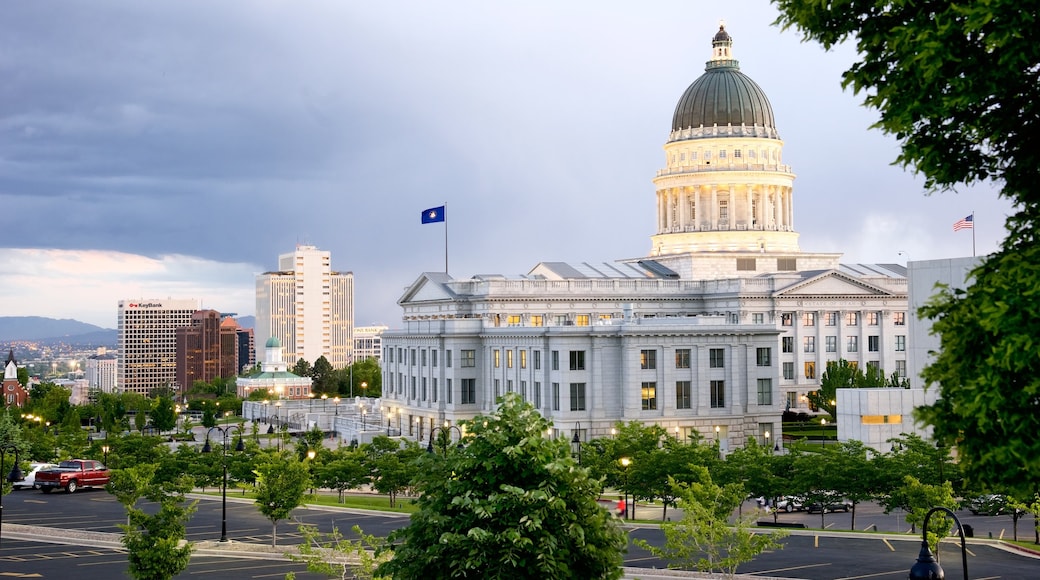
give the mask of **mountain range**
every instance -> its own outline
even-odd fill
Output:
[[[117,344],[117,329],[108,329],[71,319],[58,319],[34,316],[8,316],[0,318],[0,342],[23,341],[39,341],[46,342],[59,341],[69,343],[98,344]],[[252,316],[244,316],[237,319],[242,328],[252,328],[256,319]]]

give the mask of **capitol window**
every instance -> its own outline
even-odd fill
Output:
[[[736,158],[740,158],[742,157],[742,153],[741,150],[737,149],[738,150],[734,150],[734,157]]]
[[[657,410],[656,397],[656,382],[643,382],[641,388],[641,406],[642,410]]]
[[[726,150],[720,150],[719,153],[719,157],[720,159],[724,159],[727,157]]]

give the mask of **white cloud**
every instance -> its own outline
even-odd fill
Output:
[[[121,252],[15,248],[0,250],[0,316],[43,316],[55,318],[72,318],[107,328],[115,328],[118,300],[123,299],[148,298],[199,299],[201,307],[247,315],[252,314],[255,308],[254,279],[260,268],[254,264],[220,262],[192,256],[168,255],[155,258]]]

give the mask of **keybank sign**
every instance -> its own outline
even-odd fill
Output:
[[[145,303],[141,304],[135,303],[128,304],[128,308],[161,308],[163,307],[161,303]]]

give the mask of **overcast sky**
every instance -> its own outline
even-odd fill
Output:
[[[926,197],[919,178],[891,164],[898,152],[896,140],[868,128],[878,116],[840,88],[840,74],[856,56],[849,47],[830,53],[772,25],[777,13],[768,0],[623,2],[559,1],[183,1],[6,2],[0,30],[0,314],[72,318],[114,329],[119,298],[198,298],[204,307],[252,315],[256,274],[277,267],[277,256],[304,242],[332,252],[333,269],[355,273],[356,324],[400,325],[399,296],[423,272],[444,269],[443,226],[419,224],[421,209],[448,203],[449,271],[455,278],[488,273],[525,274],[540,261],[605,261],[647,255],[655,222],[654,171],[661,169],[674,106],[687,86],[702,74],[720,18],[725,20],[741,67],[770,97],[787,162],[796,174],[794,212],[802,250],[845,253],[844,262],[896,262],[972,255],[972,231],[952,232],[952,223],[975,211],[977,253],[996,250],[1010,206],[987,188]]]

